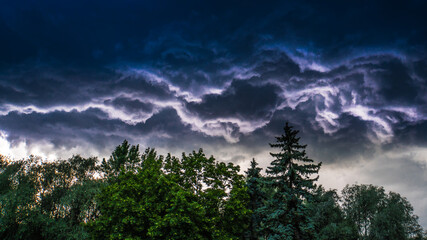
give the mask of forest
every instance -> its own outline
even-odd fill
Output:
[[[284,131],[270,144],[272,161],[266,169],[259,168],[256,160],[252,159],[250,168],[242,173],[238,165],[217,161],[213,156],[207,157],[202,149],[177,157],[170,154],[160,156],[152,147],[140,152],[138,145],[132,145],[126,141],[116,147],[109,158],[101,160],[95,157],[86,158],[76,155],[66,160],[46,161],[34,156],[20,160],[13,160],[0,155],[0,239],[56,239],[147,239],[151,240],[164,239],[216,239],[220,240],[243,239],[255,240],[262,239],[275,239],[298,240],[304,239],[383,240],[427,239],[410,202],[398,193],[385,191],[384,187],[364,184],[347,185],[340,193],[335,190],[327,190],[316,182],[321,164],[309,158],[306,153],[306,145],[301,145],[297,130],[285,123]]]

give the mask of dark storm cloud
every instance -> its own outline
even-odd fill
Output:
[[[411,70],[399,59],[386,56],[377,56],[376,59],[359,59],[355,61],[355,68],[365,69],[368,71],[369,77],[373,79],[380,87],[378,94],[382,96],[387,104],[398,104],[403,102],[408,103],[415,103],[412,101],[418,101],[422,92],[418,92],[420,83],[418,82],[410,76]],[[367,63],[363,63],[365,60],[369,61]],[[362,62],[359,66],[359,61]]]
[[[407,146],[411,145],[409,138],[415,144],[416,140],[427,134],[423,126],[426,116],[424,110],[426,105],[425,96],[426,90],[418,73],[414,71],[417,61],[403,61],[400,57],[389,55],[373,55],[368,57],[354,59],[329,71],[321,72],[313,70],[295,71],[293,76],[280,78],[266,74],[272,68],[258,68],[258,77],[246,80],[257,82],[261,81],[273,83],[275,90],[283,91],[280,100],[282,105],[274,110],[272,116],[264,115],[268,119],[268,123],[257,130],[247,137],[241,136],[242,145],[247,147],[245,151],[256,152],[264,148],[260,143],[270,141],[281,131],[286,120],[301,130],[303,141],[309,145],[309,151],[313,158],[329,163],[345,163],[353,159],[372,158],[377,144],[403,143]],[[233,101],[227,101],[232,105],[222,104],[220,100],[220,95],[213,95],[217,103],[223,105],[224,112],[233,106]],[[286,69],[287,65],[272,62],[273,70],[280,72],[280,68]],[[424,141],[420,139],[416,145],[425,146]],[[228,96],[225,91],[222,96]],[[252,142],[249,138],[256,139]],[[211,105],[210,110],[215,109]]]
[[[184,148],[189,141],[204,137],[199,134],[193,132],[188,125],[183,124],[174,109],[165,109],[156,114],[152,115],[145,123],[139,123],[135,125],[127,124],[118,119],[110,119],[106,113],[99,109],[91,108],[81,112],[74,110],[70,112],[56,111],[44,114],[40,113],[21,114],[16,112],[11,112],[8,114],[0,117],[0,129],[8,129],[8,141],[17,143],[25,139],[29,144],[48,140],[47,141],[57,148],[71,148],[83,144],[88,144],[94,147],[103,148],[112,144],[118,144],[125,139],[136,141],[142,137],[150,137],[150,146],[163,147],[179,147]]]
[[[160,136],[163,134],[171,134],[166,136],[166,138],[170,138],[179,136],[183,137],[187,135],[191,132],[190,128],[182,123],[180,118],[177,114],[176,110],[172,108],[167,108],[149,118],[145,123],[139,123],[135,125],[135,130],[144,135],[145,134],[154,133]]]
[[[20,43],[24,47],[29,46],[36,51],[38,57],[52,57],[73,63],[88,64],[102,64],[116,60],[145,60],[159,53],[149,37],[158,38],[162,31],[173,28],[171,35],[182,35],[186,38],[208,40],[222,36],[226,36],[244,23],[248,17],[261,16],[273,9],[273,5],[246,4],[246,11],[239,11],[241,7],[239,2],[226,2],[202,3],[198,1],[189,1],[178,3],[171,1],[145,2],[128,0],[120,2],[108,1],[70,2],[66,4],[53,1],[43,1],[39,2],[29,1],[14,3],[10,2],[2,7],[1,14],[5,25],[4,29],[14,33],[9,38],[2,41],[3,45],[17,47],[12,39],[28,39],[28,43]],[[175,38],[173,42],[169,42],[169,47],[173,48],[177,43]],[[170,51],[174,58],[183,54]],[[241,47],[245,44],[234,44]],[[171,39],[170,35],[164,39]],[[149,51],[143,51],[148,47]],[[29,58],[34,54],[28,54]],[[161,48],[161,53],[165,51]],[[166,57],[164,52],[162,57]],[[234,14],[238,11],[239,15]]]
[[[417,75],[421,78],[420,81],[424,83],[426,83],[427,79],[427,59],[421,59],[423,60],[419,60],[415,62],[414,63],[414,70]]]
[[[22,105],[27,105],[29,104],[46,107],[54,105],[71,105],[89,101],[91,99],[98,96],[96,90],[101,85],[114,79],[116,74],[110,70],[103,68],[98,70],[83,68],[77,69],[57,64],[41,63],[37,63],[18,65],[7,69],[0,72],[0,86],[2,86],[0,91],[4,91],[4,94],[0,95],[0,101],[4,104],[8,103]],[[15,92],[18,94],[7,93],[7,91]]]
[[[157,133],[158,137],[151,137],[151,142],[165,146],[179,135],[188,139],[220,137],[229,142],[244,148],[259,149],[255,145],[269,140],[280,131],[285,120],[289,121],[302,131],[306,142],[311,146],[313,155],[326,162],[337,163],[356,155],[369,156],[376,141],[385,143],[398,141],[393,138],[408,129],[405,139],[420,138],[417,134],[426,132],[421,123],[425,118],[425,98],[425,86],[419,84],[424,80],[416,70],[419,61],[404,61],[393,55],[375,55],[355,59],[333,69],[324,71],[304,69],[304,64],[293,60],[283,51],[257,51],[256,56],[264,55],[258,62],[250,63],[245,76],[237,80],[231,80],[223,87],[212,90],[210,86],[199,86],[204,92],[199,93],[187,91],[185,87],[174,83],[167,77],[139,68],[126,68],[115,71],[107,78],[100,78],[107,73],[83,75],[80,80],[74,71],[43,72],[32,79],[29,73],[20,75],[17,82],[4,82],[5,102],[1,109],[5,124],[0,128],[8,132],[11,139],[19,137],[48,139],[53,142],[59,142],[51,133],[63,129],[82,129],[82,136],[96,132],[97,136],[102,136],[105,129],[107,138],[111,132],[117,132],[116,138],[134,135],[137,140]],[[41,122],[35,125],[45,135],[35,135],[27,123]],[[88,127],[82,125],[90,112],[86,125],[96,121],[96,131],[87,131]],[[96,119],[92,112],[94,108],[97,112]],[[49,116],[41,123],[44,115]],[[251,136],[258,141],[250,141]],[[73,136],[78,139],[77,131]],[[53,129],[44,129],[45,125]],[[214,140],[221,146],[221,141]],[[78,119],[75,115],[84,116]]]
[[[24,60],[29,57],[36,55],[36,49],[28,40],[24,39],[17,33],[11,29],[4,23],[3,19],[0,18],[0,32],[2,33],[2,37],[0,41],[0,52],[2,53],[0,56],[0,64],[5,64],[7,63],[12,64],[20,62]]]
[[[427,144],[427,120],[423,120],[415,123],[411,123],[401,124],[397,125],[395,129],[395,137],[392,142],[384,146],[385,149],[390,149],[407,146],[420,147],[425,147]]]
[[[221,94],[213,94],[205,95],[200,103],[188,103],[187,108],[191,111],[197,112],[198,115],[205,119],[213,119],[223,117],[225,118],[230,117],[235,117],[243,119],[259,119],[268,118],[272,113],[278,102],[278,97],[276,92],[277,87],[273,85],[258,86],[254,86],[242,81],[233,81],[229,87]]]
[[[122,92],[127,93],[134,93],[137,95],[142,96],[146,98],[161,100],[166,99],[170,99],[172,94],[168,84],[164,82],[156,82],[157,80],[150,79],[150,76],[147,76],[146,72],[142,73],[142,74],[130,71],[128,72],[124,72],[117,75],[117,80],[111,82],[107,82],[104,87],[97,90],[100,94],[106,95],[112,92],[116,92],[118,93]],[[97,84],[92,87],[96,88]]]
[[[125,61],[177,65],[187,69],[195,62],[199,65],[223,57],[240,61],[251,55],[258,48],[260,43],[269,44],[285,43],[297,55],[307,57],[306,52],[315,52],[319,58],[328,59],[342,58],[359,53],[366,47],[375,51],[399,48],[412,53],[425,51],[426,31],[423,26],[425,2],[421,1],[400,2],[396,1],[382,1],[358,3],[346,3],[339,1],[330,1],[332,5],[319,3],[315,1],[301,1],[297,3],[273,1],[263,4],[248,1],[243,9],[241,3],[232,1],[224,5],[220,0],[210,3],[194,1],[176,3],[172,1],[147,2],[135,1],[94,1],[84,2],[78,1],[63,3],[52,1],[25,1],[4,3],[1,10],[1,20],[2,39],[0,45],[6,50],[2,56],[7,63],[36,58],[55,59],[64,62],[81,65],[100,65]]]
[[[255,154],[258,152],[267,150],[272,151],[269,147],[267,143],[274,143],[276,138],[283,130],[286,120],[298,131],[301,138],[301,143],[308,145],[308,153],[309,157],[317,161],[321,161],[327,164],[349,164],[349,162],[359,157],[371,158],[373,154],[375,146],[368,137],[371,127],[369,123],[347,114],[342,115],[339,120],[342,127],[332,135],[325,133],[313,120],[315,116],[312,111],[303,111],[309,104],[304,104],[294,110],[287,108],[276,112],[268,124],[264,127],[255,131],[250,137],[242,137],[242,145],[248,148],[245,150]],[[355,165],[357,162],[353,162]]]
[[[138,111],[147,112],[152,112],[153,110],[153,104],[149,103],[142,102],[136,99],[131,99],[123,97],[119,97],[112,100],[105,100],[104,103],[108,105],[111,105],[117,108],[123,109],[127,112],[140,112]]]
[[[74,111],[70,112],[57,111],[45,114],[36,113],[26,114],[21,114],[16,112],[12,112],[4,116],[0,116],[0,128],[8,130],[10,141],[16,141],[25,138],[31,142],[47,140],[58,148],[64,146],[69,148],[79,144],[81,140],[92,143],[96,146],[102,146],[111,140],[104,138],[108,135],[114,139],[114,134],[124,127],[122,122],[117,120],[106,120],[106,114],[96,109],[89,109],[83,112]]]

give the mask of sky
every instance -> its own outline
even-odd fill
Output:
[[[21,1],[0,1],[0,153],[15,159],[25,158],[32,154],[51,160],[68,158],[74,155],[108,157],[114,148],[125,139],[141,148],[154,147],[162,154],[170,152],[178,156],[182,153],[203,148],[207,155],[213,155],[217,160],[236,163],[245,171],[254,157],[265,170],[271,161],[269,143],[274,143],[275,136],[282,135],[286,120],[299,131],[300,142],[307,145],[308,156],[317,162],[323,162],[318,182],[326,187],[340,190],[347,184],[374,184],[402,194],[412,203],[422,225],[427,228],[427,30],[427,1],[244,1],[107,1],[40,1],[25,0]]]

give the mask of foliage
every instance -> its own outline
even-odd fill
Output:
[[[96,209],[94,197],[98,192],[100,182],[94,179],[93,175],[97,169],[95,165],[97,158],[86,159],[79,156],[74,156],[66,161],[48,162],[42,162],[40,158],[31,157],[27,160],[11,161],[1,158],[0,183],[0,204],[1,208],[0,223],[0,239],[86,239],[90,236],[81,224],[96,217]]]
[[[161,171],[161,164],[162,158],[152,154],[144,160],[144,168],[140,169],[136,174],[129,171],[124,171],[119,174],[116,181],[102,189],[99,199],[100,204],[99,207],[101,214],[99,218],[91,224],[95,239],[200,239],[198,223],[202,220],[203,209],[200,205],[192,201],[193,196],[190,192],[183,189],[165,174]]]
[[[318,173],[321,163],[317,164],[313,164],[313,160],[308,158],[305,151],[306,145],[299,144],[298,131],[294,130],[286,123],[284,130],[284,134],[276,138],[276,143],[270,145],[271,147],[280,149],[278,153],[270,153],[274,158],[267,170],[269,182],[269,186],[274,189],[274,193],[271,199],[268,200],[264,210],[265,216],[263,222],[263,233],[269,239],[310,239],[314,238],[314,227],[312,219],[308,216],[305,201],[311,201],[312,197],[312,191],[315,187],[314,182],[318,177],[310,179],[310,175]]]
[[[117,176],[121,170],[126,170],[131,171],[136,169],[141,162],[139,150],[139,145],[134,146],[130,146],[127,140],[124,140],[122,144],[116,147],[112,154],[108,160],[103,159],[101,166],[102,172],[108,176],[106,177]]]
[[[371,185],[354,185],[343,188],[343,209],[348,220],[354,224],[358,230],[358,236],[362,239],[400,239],[402,240],[422,237],[422,229],[418,223],[418,217],[413,214],[413,208],[407,199],[394,192],[386,193],[383,188]]]
[[[321,164],[315,164],[305,154],[305,145],[299,145],[298,131],[286,124],[284,134],[276,138],[277,142],[269,145],[280,150],[271,154],[274,158],[264,176],[254,158],[245,176],[241,175],[239,166],[230,163],[218,162],[212,157],[206,157],[202,150],[194,151],[179,158],[169,155],[158,155],[154,149],[147,148],[141,155],[138,146],[131,146],[126,140],[113,151],[110,158],[101,162],[96,158],[84,158],[78,155],[66,160],[47,162],[31,155],[28,159],[13,161],[0,155],[0,239],[113,239],[199,239],[203,240],[260,239],[341,239],[345,240],[362,239],[376,240],[383,239],[426,239],[426,234],[418,223],[418,217],[413,214],[413,208],[407,199],[394,192],[386,193],[383,188],[371,185],[353,185],[344,187],[341,198],[335,190],[327,190],[314,184],[318,177],[311,179],[312,174],[317,174]]]
[[[243,236],[250,212],[247,208],[248,197],[243,177],[238,174],[239,168],[233,164],[217,163],[213,157],[207,158],[201,149],[188,155],[183,154],[182,160],[169,155],[165,158],[157,155],[153,149],[147,149],[141,158],[141,167],[137,168],[135,172],[123,169],[112,183],[104,188],[99,197],[99,209],[101,213],[100,217],[90,224],[96,239],[236,239]]]
[[[261,210],[264,204],[266,197],[265,189],[263,188],[264,184],[264,179],[261,173],[261,168],[257,167],[258,163],[253,159],[251,163],[250,167],[246,173],[247,175],[247,181],[246,179],[248,191],[250,201],[249,202],[249,207],[252,212],[249,226],[248,238],[251,240],[256,240],[259,238],[260,230],[260,226],[262,219],[262,214]]]
[[[356,228],[344,218],[344,214],[339,204],[338,203],[340,198],[335,190],[330,190],[326,191],[321,185],[314,190],[312,201],[307,202],[308,214],[311,218],[314,223],[314,226],[317,237],[317,239],[322,240],[344,240],[357,239],[357,235]]]
[[[369,235],[369,231],[373,220],[379,210],[383,200],[386,195],[384,190],[382,187],[378,187],[371,185],[354,185],[352,186],[347,186],[342,190],[343,198],[343,205],[346,216],[356,227],[358,231],[358,235],[363,239],[367,239]]]

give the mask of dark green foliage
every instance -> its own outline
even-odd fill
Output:
[[[261,168],[257,167],[258,163],[253,159],[250,167],[246,173],[247,175],[247,184],[248,192],[250,200],[249,203],[249,207],[252,212],[250,221],[250,225],[248,235],[249,240],[257,240],[259,237],[260,228],[260,224],[262,220],[262,214],[261,210],[264,204],[266,197],[265,189],[263,189],[263,177],[261,174]]]
[[[182,169],[175,174],[184,188],[191,189],[198,199],[197,201],[206,208],[206,216],[209,220],[209,239],[229,239],[236,238],[243,235],[246,230],[249,216],[249,212],[247,205],[249,198],[247,195],[244,177],[239,174],[239,166],[235,166],[230,163],[216,162],[213,157],[207,158],[201,150],[197,152],[193,151],[190,155],[183,154],[182,161],[175,161],[175,169]]]
[[[382,201],[382,205],[373,220],[371,224],[370,233],[372,239],[409,239],[418,235],[420,235],[422,230],[418,224],[417,217],[413,215],[413,209],[409,202],[398,194],[391,191]]]
[[[26,161],[11,162],[4,158],[2,159],[1,180],[0,184],[2,193],[0,197],[1,214],[0,227],[0,239],[25,239],[31,236],[35,239],[42,239],[42,234],[38,229],[41,227],[38,220],[40,219],[40,210],[36,203],[37,203],[36,195],[39,191],[40,187],[40,183],[37,179],[38,166],[33,166],[37,163],[37,159],[31,158]]]
[[[121,170],[126,170],[131,171],[137,168],[141,161],[139,150],[139,145],[135,146],[131,146],[125,139],[122,144],[116,147],[112,154],[108,160],[103,159],[101,166],[102,171],[108,176],[117,176]]]
[[[369,231],[373,220],[379,210],[383,200],[386,195],[384,190],[382,187],[378,187],[371,185],[354,185],[352,186],[346,186],[342,192],[344,201],[343,205],[346,216],[356,227],[358,231],[358,235],[363,239],[367,239],[369,235]]]
[[[102,190],[99,200],[100,217],[90,224],[96,239],[240,239],[245,233],[250,212],[247,208],[249,199],[243,177],[239,173],[239,167],[232,164],[218,163],[213,157],[207,158],[201,150],[187,155],[183,154],[182,160],[169,155],[165,158],[157,155],[153,149],[147,149],[142,156],[141,168],[135,168],[135,172],[122,169],[116,180]]]
[[[32,156],[26,160],[12,161],[0,155],[0,239],[48,239],[154,239],[199,239],[203,240],[260,239],[340,239],[344,240],[363,239],[377,240],[382,239],[417,239],[422,240],[426,238],[410,203],[397,193],[385,193],[383,188],[370,185],[355,185],[344,188],[341,200],[335,191],[314,186],[317,179],[310,176],[318,173],[321,164],[315,164],[305,154],[305,145],[300,145],[296,132],[286,124],[285,132],[272,147],[279,148],[279,152],[270,154],[275,158],[267,170],[267,176],[262,175],[256,161],[253,159],[245,177],[239,173],[239,166],[218,162],[212,157],[206,157],[202,150],[194,151],[179,158],[169,155],[165,157],[148,148],[141,156],[138,146],[131,146],[126,140],[114,150],[110,158],[99,163],[97,158],[83,158],[77,155],[67,160],[47,162]]]
[[[262,227],[264,236],[270,239],[313,239],[315,232],[313,220],[308,216],[306,204],[304,202],[312,200],[312,191],[315,187],[314,182],[319,177],[313,178],[309,178],[313,174],[317,174],[321,164],[313,164],[313,160],[308,158],[305,151],[306,145],[299,144],[298,131],[294,130],[286,123],[284,130],[284,134],[276,138],[276,143],[270,145],[271,147],[280,149],[278,153],[270,153],[274,158],[267,170],[270,187],[274,189],[273,197],[267,201],[264,212],[265,214]]]
[[[104,188],[99,196],[99,209],[101,213],[99,218],[91,224],[95,239],[202,239],[200,234],[201,230],[198,228],[203,228],[203,222],[204,209],[196,202],[192,193],[184,189],[162,172],[162,157],[156,155],[154,151],[148,150],[143,157],[143,168],[139,169],[137,173],[129,171],[124,171],[119,174],[116,181]]]
[[[311,218],[314,224],[317,239],[322,240],[344,240],[357,239],[357,231],[355,227],[344,218],[344,214],[339,205],[339,197],[335,190],[330,190],[326,191],[322,186],[316,187],[316,189],[310,202],[307,202],[308,214]]]
[[[26,160],[15,161],[1,160],[0,181],[1,190],[0,199],[1,212],[0,219],[0,239],[88,239],[89,235],[81,224],[96,217],[96,208],[94,200],[94,196],[98,193],[100,182],[92,178],[96,170],[97,158],[90,158],[86,159],[79,156],[74,156],[67,161],[43,162],[39,158],[31,157]]]
[[[392,239],[401,240],[417,238],[422,238],[422,229],[418,223],[418,218],[413,213],[413,208],[406,198],[401,197],[399,194],[391,192],[386,194],[383,188],[371,185],[355,185],[351,186],[346,186],[343,190],[343,208],[347,218],[358,230],[358,235],[360,239]]]

